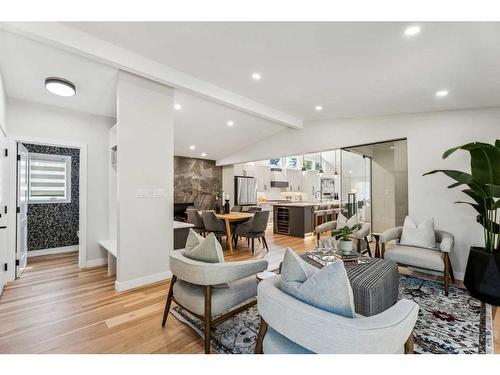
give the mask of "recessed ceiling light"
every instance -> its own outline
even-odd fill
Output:
[[[179,104],[174,104],[174,109],[178,111],[182,109],[182,106]]]
[[[206,157],[208,155],[205,153],[201,153],[201,154],[202,157]]]
[[[53,94],[60,96],[67,97],[74,96],[76,93],[76,89],[75,85],[71,82],[62,78],[54,77],[50,77],[45,80],[45,88]]]
[[[261,78],[261,74],[257,72],[254,72],[252,75],[252,79],[255,81],[259,81]]]
[[[390,149],[393,150],[394,150],[394,146],[390,146]]]
[[[234,121],[231,120],[227,122],[227,126],[231,127],[234,126]]]
[[[352,170],[349,170],[349,174],[352,174]]]
[[[316,107],[315,105],[315,110],[318,111],[322,111],[323,107],[321,105],[317,105]]]
[[[414,36],[420,33],[421,29],[420,26],[415,25],[407,27],[404,31],[404,34],[407,36]]]
[[[195,150],[196,148],[196,146],[194,145],[190,145],[189,148],[191,150]]]
[[[440,90],[435,93],[436,98],[437,97],[446,97],[448,95],[448,91],[446,90]]]

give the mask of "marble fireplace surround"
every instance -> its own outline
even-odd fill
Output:
[[[202,210],[205,209],[214,209],[215,205],[215,192],[221,189],[222,183],[222,167],[217,167],[214,160],[209,160],[185,157],[178,156],[174,156],[174,203],[183,203],[194,202],[195,208]]]

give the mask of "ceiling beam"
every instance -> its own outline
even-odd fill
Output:
[[[6,22],[0,24],[1,28],[84,56],[160,83],[204,97],[208,99],[291,128],[299,129],[303,127],[303,120],[293,116],[214,85],[133,52],[68,26],[55,22]]]

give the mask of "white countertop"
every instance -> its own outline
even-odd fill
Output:
[[[175,221],[174,219],[173,226],[174,230],[176,229],[189,228],[194,227],[194,225],[186,222]]]

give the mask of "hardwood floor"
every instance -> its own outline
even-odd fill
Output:
[[[114,290],[114,277],[107,276],[107,267],[79,269],[77,253],[60,254],[30,258],[28,268],[21,278],[7,285],[0,299],[0,353],[204,353],[204,342],[193,330],[169,316],[166,327],[161,327],[162,314],[169,281],[161,282],[126,292],[119,293]],[[286,248],[290,247],[300,253],[314,247],[315,239],[311,235],[304,239],[272,234],[267,235],[270,251],[267,255],[260,245],[256,248],[256,257],[265,257],[273,268],[277,268]],[[227,262],[252,258],[245,241],[240,241],[234,255],[226,257]],[[500,334],[500,314],[494,322],[495,338]],[[500,341],[495,339],[495,350],[500,350]]]

